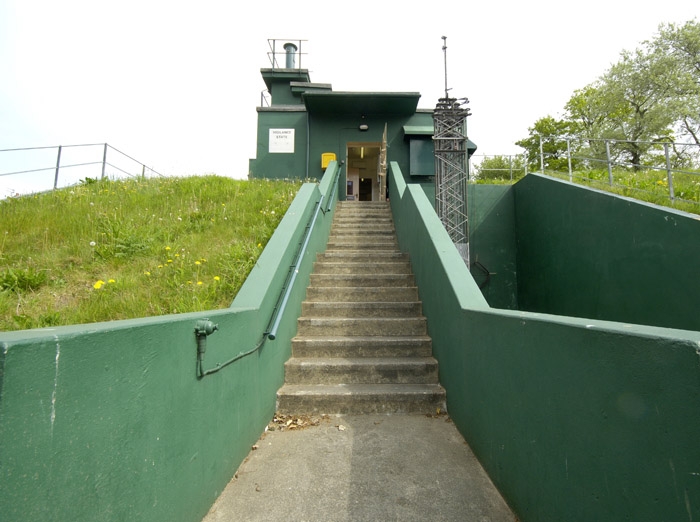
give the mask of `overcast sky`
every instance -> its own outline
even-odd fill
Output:
[[[394,91],[421,92],[420,108],[432,108],[444,92],[444,67],[441,36],[447,36],[448,85],[454,97],[469,97],[472,114],[468,120],[469,138],[478,145],[477,154],[512,154],[522,152],[513,142],[527,136],[527,130],[540,116],[558,116],[574,91],[592,82],[617,60],[622,49],[633,49],[654,35],[660,23],[683,22],[700,16],[697,0],[662,2],[643,0],[590,0],[578,3],[538,0],[464,2],[448,0],[432,3],[357,0],[350,2],[304,1],[267,2],[131,0],[108,2],[92,0],[0,0],[0,149],[105,142],[167,175],[216,174],[245,179],[249,160],[255,153],[257,110],[264,84],[258,71],[268,65],[268,38],[304,40],[302,66],[309,69],[312,82],[332,84],[334,91]],[[22,192],[20,180],[0,178],[0,198],[3,185]],[[0,174],[11,168],[7,153],[0,153]],[[55,150],[44,161],[55,162]]]

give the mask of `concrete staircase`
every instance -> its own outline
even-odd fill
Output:
[[[434,413],[445,408],[445,390],[439,385],[437,361],[432,357],[432,347],[407,254],[399,252],[389,204],[382,202],[340,202],[336,212],[326,252],[318,256],[298,323],[298,334],[292,341],[292,356],[285,366],[285,385],[278,391],[278,411],[283,414]]]

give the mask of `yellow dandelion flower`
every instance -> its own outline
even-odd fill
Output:
[[[167,251],[171,250],[171,247],[170,246],[166,246],[165,249]]]
[[[93,288],[98,289],[99,289],[106,283],[102,280],[99,280],[93,284]]]
[[[148,271],[146,271],[145,270],[144,275],[149,276],[152,274]]]
[[[112,284],[110,283],[114,283],[116,282],[115,279],[110,279],[109,278],[108,283]]]
[[[193,264],[197,265],[201,265],[201,262],[198,260]]]
[[[201,281],[197,281],[197,285],[201,285],[204,283]]]
[[[172,259],[168,259],[167,262],[168,263],[173,263],[173,260]]]
[[[218,276],[214,276],[213,280],[214,279],[216,281],[220,281],[220,277]]]

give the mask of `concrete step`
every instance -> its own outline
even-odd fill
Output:
[[[331,236],[327,244],[327,250],[374,250],[399,251],[398,243],[394,237],[388,238],[377,238],[369,239],[363,236],[351,237],[335,236]]]
[[[292,357],[306,358],[311,357],[339,357],[343,358],[374,357],[428,357],[432,355],[432,345],[431,338],[425,335],[417,336],[339,336],[298,337],[292,338]]]
[[[307,287],[306,301],[341,302],[377,302],[400,301],[414,301],[418,300],[418,292],[417,287],[413,286],[401,287],[349,287],[327,286],[322,287],[314,286]]]
[[[381,384],[438,384],[438,367],[437,362],[433,357],[415,358],[386,357],[382,358],[293,358],[287,361],[285,368],[285,383],[290,384]]]
[[[333,259],[331,260],[320,260],[315,262],[313,272],[315,274],[328,274],[345,275],[352,274],[356,275],[368,273],[379,274],[412,274],[411,265],[407,261],[389,262],[381,260],[374,262],[341,261]]]
[[[379,287],[410,287],[415,286],[415,280],[412,273],[406,274],[377,274],[373,273],[351,274],[318,274],[312,273],[310,276],[310,285],[316,287],[370,287],[374,288]]]
[[[346,318],[324,317],[299,317],[297,335],[301,337],[308,336],[370,336],[374,335],[385,336],[396,336],[427,335],[426,317],[392,318]]]
[[[413,317],[422,315],[422,301],[394,302],[318,302],[304,301],[302,304],[302,316],[311,317],[343,317],[347,318],[368,317]]]
[[[438,409],[445,411],[445,390],[438,384],[360,384],[310,385],[293,385],[285,384],[278,392],[278,412],[282,414],[359,414],[382,413],[435,413]]]
[[[285,385],[278,391],[278,411],[283,414],[434,413],[445,408],[445,390],[439,385],[437,361],[432,357],[432,346],[408,256],[399,250],[390,209],[387,203],[352,202],[338,205],[326,252],[317,256],[298,324],[297,336],[292,341],[292,358],[285,364]]]
[[[407,254],[394,249],[389,251],[375,250],[370,251],[364,250],[327,251],[317,255],[317,261],[342,261],[366,263],[375,262],[408,262],[410,266],[408,254]]]

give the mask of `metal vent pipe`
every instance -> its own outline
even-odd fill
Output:
[[[285,43],[283,46],[286,52],[286,63],[285,67],[288,69],[295,69],[295,54],[297,50],[297,46],[292,43]]]

